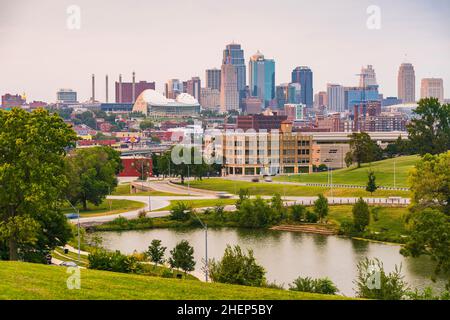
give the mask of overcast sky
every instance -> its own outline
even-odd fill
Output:
[[[300,65],[310,66],[314,73],[314,92],[325,89],[327,83],[338,83],[344,85],[358,85],[357,75],[362,65],[373,64],[381,92],[386,96],[397,96],[397,73],[399,65],[405,61],[412,62],[416,70],[416,94],[419,99],[420,79],[426,77],[440,77],[444,79],[445,97],[450,98],[450,0],[344,0],[336,1],[314,0],[179,0],[163,1],[141,0],[0,0],[0,94],[26,92],[28,100],[55,101],[57,88],[71,88],[78,91],[79,101],[86,101],[90,96],[91,73],[97,76],[96,99],[104,100],[105,93],[104,74],[110,74],[110,101],[114,99],[112,82],[122,73],[124,81],[131,81],[131,72],[135,69],[137,80],[157,81],[157,90],[162,91],[164,82],[171,78],[187,79],[198,75],[204,80],[205,68],[220,67],[222,52],[226,44],[234,41],[242,45],[246,60],[258,50],[276,62],[276,83],[288,82],[293,68]],[[366,11],[371,4],[381,8],[381,30],[368,30],[366,22],[369,16]],[[68,5],[77,5],[81,10],[81,26],[79,30],[67,29]]]

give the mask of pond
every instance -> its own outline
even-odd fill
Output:
[[[263,266],[267,272],[266,276],[269,281],[283,284],[285,288],[298,276],[307,276],[315,278],[328,277],[336,284],[342,294],[354,297],[353,282],[357,274],[357,262],[367,257],[380,259],[383,263],[386,271],[392,271],[396,265],[402,265],[402,273],[405,277],[405,281],[414,288],[423,288],[429,285],[438,290],[444,289],[445,283],[444,278],[440,278],[435,284],[429,278],[433,271],[435,265],[427,257],[415,258],[406,258],[399,254],[400,246],[351,239],[343,237],[258,229],[221,228],[208,230],[208,258],[221,258],[227,245],[239,245],[244,249],[253,249],[257,262]],[[132,253],[135,249],[139,252],[145,251],[153,239],[161,239],[163,246],[167,246],[166,257],[175,244],[185,238],[194,248],[195,259],[197,263],[195,275],[200,277],[202,262],[205,252],[204,229],[152,229],[148,230],[115,232],[103,232],[99,234],[103,239],[103,247],[113,250],[119,250],[123,253]]]

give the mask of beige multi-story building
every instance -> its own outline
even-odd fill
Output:
[[[402,103],[415,103],[415,73],[413,65],[410,63],[402,63],[399,69],[398,74],[398,98],[402,100]]]
[[[232,110],[239,110],[239,93],[237,85],[238,77],[237,70],[235,66],[231,64],[223,64],[221,70],[221,79],[220,102],[220,112],[226,112]]]
[[[201,104],[201,106],[205,109],[219,111],[220,107],[220,91],[212,88],[207,87],[205,88],[201,88],[200,98]]]
[[[225,175],[250,175],[273,174],[282,174],[306,172],[311,172],[312,168],[312,140],[311,136],[296,132],[292,132],[292,124],[287,121],[282,123],[280,132],[276,130],[268,131],[253,131],[255,130],[229,132],[225,134],[223,144]]]
[[[445,101],[444,100],[444,96],[443,79],[439,78],[425,78],[421,80],[421,98],[436,98],[441,102]]]

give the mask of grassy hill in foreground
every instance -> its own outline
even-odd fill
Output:
[[[211,299],[255,299],[259,300],[270,299],[293,299],[318,300],[339,299],[344,297],[296,292],[284,290],[260,288],[211,283],[204,283],[197,281],[161,278],[83,269],[81,271],[81,290],[67,290],[66,282],[69,275],[64,267],[16,262],[0,261],[0,299],[43,299],[48,300],[71,299],[190,299],[198,300]]]
[[[373,170],[376,176],[376,181],[378,185],[385,186],[394,186],[394,159],[387,159],[380,161],[374,162],[370,164],[362,164],[361,168],[357,168],[354,166],[333,171],[333,183],[340,184],[366,185],[368,172],[369,170]],[[396,184],[397,187],[408,187],[407,180],[409,170],[413,168],[416,162],[420,159],[419,156],[414,155],[412,156],[407,156],[397,157],[395,160]],[[319,173],[297,175],[289,177],[286,176],[276,177],[275,180],[280,181],[301,182],[308,183],[327,183],[327,172],[321,172]]]

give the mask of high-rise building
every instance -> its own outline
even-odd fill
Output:
[[[399,69],[398,74],[398,98],[402,100],[402,103],[413,103],[416,101],[415,88],[415,73],[413,65],[410,63],[402,63]]]
[[[276,103],[278,107],[279,108],[283,108],[285,104],[298,104],[300,100],[300,85],[297,83],[284,83],[286,84],[281,84],[278,86],[276,86],[275,93],[276,99]]]
[[[378,89],[378,85],[374,86],[369,86],[365,88],[357,87],[344,87],[345,103],[345,109],[352,111],[354,106],[367,101],[379,101],[380,99]]]
[[[77,92],[72,90],[73,89],[61,89],[57,91],[57,103],[77,103]]]
[[[237,84],[238,78],[237,68],[232,64],[223,64],[221,70],[221,79],[220,102],[220,112],[226,112],[232,110],[239,110],[239,93]]]
[[[326,106],[327,106],[327,92],[325,91],[321,91],[314,95],[314,107],[317,111],[318,110]]]
[[[167,81],[165,85],[165,94],[166,98],[171,99],[175,99],[178,95],[184,91],[183,82],[182,82],[178,79],[171,79]]]
[[[20,107],[26,103],[26,98],[22,95],[17,94],[15,95],[10,94],[6,94],[1,97],[1,103],[2,101],[1,107],[5,109],[9,109],[15,107]]]
[[[205,87],[208,88],[219,90],[220,90],[221,76],[221,70],[216,68],[212,68],[214,69],[207,69],[205,73],[205,79],[206,83]]]
[[[258,52],[250,58],[249,65],[249,83],[251,96],[261,98],[264,102],[265,106],[268,106],[275,97],[275,61],[272,59],[265,59],[264,55]]]
[[[186,81],[186,90],[185,92],[189,94],[195,98],[200,102],[201,98],[200,99],[201,93],[201,81],[199,77],[192,77],[191,79]]]
[[[362,67],[361,70],[360,76],[359,87],[363,87],[362,88],[370,86],[377,86],[376,75],[372,65],[367,65],[367,67]]]
[[[244,52],[240,44],[231,43],[227,45],[223,52],[223,57],[222,64],[231,64],[236,67],[237,79],[237,91],[238,89],[240,99],[243,99],[245,97],[246,77],[246,68],[244,56]]]
[[[300,103],[305,104],[309,108],[313,107],[313,75],[312,70],[308,67],[304,66],[300,66],[295,68],[292,72],[291,77],[292,83],[299,83],[301,86],[301,99]]]
[[[131,82],[122,82],[120,78],[120,82],[115,82],[115,103],[134,103],[138,96],[145,90],[150,89],[155,90],[155,82],[140,81],[138,82],[133,81]]]
[[[200,95],[201,106],[205,109],[217,111],[221,110],[220,109],[220,91],[216,89],[208,88],[201,88],[201,97]]]
[[[439,78],[425,78],[421,80],[421,98],[430,98],[428,97],[436,98],[441,102],[445,101],[444,100],[444,96],[443,79]]]
[[[256,97],[248,97],[243,100],[244,101],[243,108],[246,114],[248,115],[255,114],[259,114],[261,113],[264,106],[264,102],[260,98]]]
[[[343,86],[336,84],[327,84],[327,88],[328,110],[331,111],[340,112],[344,112],[345,110],[345,91]]]

